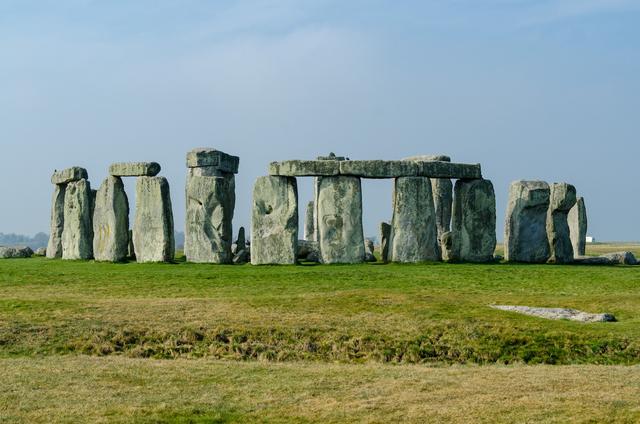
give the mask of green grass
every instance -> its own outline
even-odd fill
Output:
[[[435,364],[640,364],[640,268],[628,267],[445,264],[258,267],[186,264],[114,264],[37,259],[0,261],[0,358],[73,354],[104,356],[117,355],[135,358],[207,358],[236,360]],[[570,307],[591,312],[611,312],[619,322],[588,324],[564,321],[549,321],[491,309],[489,304],[516,304],[533,306]]]

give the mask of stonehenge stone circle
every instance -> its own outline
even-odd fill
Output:
[[[52,199],[50,230],[50,235],[46,252],[46,256],[49,258],[62,258],[62,238],[64,227],[64,203],[66,187],[66,184],[56,184],[54,187],[54,191]]]
[[[380,224],[380,242],[381,260],[386,263],[389,259],[389,240],[391,232],[391,225],[385,221]]]
[[[184,250],[187,261],[199,263],[230,263],[232,259],[231,246],[233,241],[232,222],[235,205],[235,186],[234,177],[232,173],[229,177],[188,177],[186,192],[187,203],[185,237],[185,243]]]
[[[496,202],[493,184],[488,180],[458,180],[455,185],[455,192],[453,208],[452,234],[453,240],[453,257],[457,260],[469,262],[488,262],[493,260],[496,244]]]
[[[93,254],[92,197],[92,193],[89,182],[85,179],[80,179],[82,180],[69,182],[66,186],[64,198],[64,221],[62,237],[62,259],[74,260],[75,259],[91,259]]]
[[[65,184],[83,179],[88,180],[88,173],[86,169],[79,167],[75,166],[59,171],[55,170],[51,178],[51,184]]]
[[[437,235],[436,217],[432,194],[431,182],[425,177],[401,177],[395,179],[393,209],[393,215],[389,247],[389,254],[391,262],[414,263],[428,261],[441,261],[441,253]]]
[[[555,263],[571,263],[574,257],[568,221],[568,216],[569,212],[576,202],[576,190],[574,186],[566,183],[553,183],[550,187],[550,202],[546,224],[547,232],[550,248],[550,256],[549,261]]]
[[[360,178],[347,176],[336,176],[332,177],[322,177],[319,182],[317,205],[318,221],[318,239],[322,263],[328,264],[339,263],[358,263],[363,262],[365,257],[362,218],[362,195]]]
[[[93,217],[93,250],[95,260],[115,262],[123,261],[128,256],[129,240],[129,204],[122,179],[115,176],[109,176],[104,181],[97,192]]]
[[[122,177],[151,176],[155,176],[160,173],[161,168],[160,164],[153,162],[127,162],[123,163],[115,163],[109,166],[109,174],[112,176]]]
[[[175,255],[174,226],[172,208],[168,181],[163,177],[157,177],[142,176],[137,178],[136,193],[136,210],[133,231],[133,237],[136,259],[139,263],[152,262],[169,262],[173,260]]]
[[[438,239],[442,242],[442,235],[446,232],[450,231],[451,227],[453,196],[453,184],[451,179],[439,178],[431,178],[432,192],[434,200],[434,205],[436,213],[436,221],[438,232]],[[451,162],[450,156],[441,155],[420,155],[406,158],[403,160],[416,161],[428,161]]]
[[[310,201],[307,205],[305,212],[304,233],[304,239],[310,241],[315,241],[315,224],[314,226],[315,219],[314,215],[315,203],[314,201]]]
[[[512,183],[510,187],[505,223],[505,235],[504,240],[505,260],[511,262],[546,263],[550,256],[550,247],[546,228],[547,214],[550,202],[550,189],[548,183],[541,181],[528,181],[520,180]]]
[[[587,213],[583,197],[579,197],[576,203],[569,213],[568,217],[572,246],[573,246],[574,256],[584,256],[586,251],[586,241],[588,225]]]
[[[208,171],[213,171],[230,174],[237,174],[239,166],[239,157],[227,154],[212,148],[197,148],[187,153],[187,167],[190,168],[211,167]],[[210,175],[202,175],[205,176],[212,176]]]
[[[264,176],[258,178],[255,183],[253,193],[251,244],[251,264],[256,265],[279,264],[295,264],[297,255],[298,229],[298,202],[297,183],[295,178],[276,176]]]

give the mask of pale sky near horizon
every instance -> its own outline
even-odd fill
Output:
[[[74,165],[87,167],[93,188],[99,187],[111,162],[152,160],[160,163],[171,187],[176,230],[184,230],[185,154],[194,147],[209,146],[241,157],[234,228],[249,227],[252,184],[272,160],[313,158],[332,152],[355,159],[395,159],[418,154],[449,154],[455,162],[482,163],[484,176],[493,181],[497,194],[498,236],[501,240],[508,183],[521,178],[572,182],[586,199],[591,235],[601,240],[640,241],[638,180],[640,151],[640,0],[593,0],[305,1],[296,0],[248,1],[148,0],[134,1],[48,0],[0,0],[0,156],[0,232],[30,234],[48,232],[52,171]],[[391,219],[391,181],[363,181],[365,234],[376,235],[379,221]],[[301,216],[311,195],[311,179],[299,180]],[[134,196],[133,180],[126,182],[130,197]]]

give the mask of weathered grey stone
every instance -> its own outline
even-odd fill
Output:
[[[254,186],[253,195],[252,229],[251,234],[251,261],[252,265],[275,264],[296,264],[298,233],[298,202],[297,183],[295,178],[272,176],[264,176],[257,179]]]
[[[374,245],[373,241],[369,239],[365,239],[365,262],[376,262],[377,260],[374,253],[375,248]]]
[[[385,263],[389,261],[389,243],[391,231],[391,225],[385,221],[380,224],[380,242],[381,260]]]
[[[588,265],[614,265],[614,262],[610,259],[605,257],[599,256],[574,256],[573,264]]]
[[[318,242],[314,241],[302,240],[298,240],[297,249],[297,258],[301,260],[308,260],[309,257],[315,258],[319,257],[319,247]]]
[[[199,167],[187,168],[187,176],[190,177],[206,176],[227,177],[235,174],[231,173],[222,171],[217,167],[213,166],[205,166]]]
[[[235,174],[238,172],[239,162],[239,157],[227,154],[212,148],[197,148],[187,153],[187,168],[206,167],[214,167],[222,172]]]
[[[506,311],[510,311],[520,313],[526,315],[555,320],[568,320],[582,322],[612,322],[616,321],[615,317],[611,314],[605,313],[589,313],[567,308],[549,308],[522,306],[503,305],[491,305],[492,308]]]
[[[246,238],[245,229],[244,227],[240,227],[239,229],[237,238],[235,243],[238,245],[241,250],[245,249],[246,245]]]
[[[469,262],[489,262],[493,260],[496,243],[496,202],[493,184],[488,180],[458,180],[456,183],[453,210],[452,232],[453,236],[453,257],[458,260]]]
[[[547,231],[550,247],[550,256],[549,261],[555,263],[572,263],[574,258],[568,222],[568,214],[571,209],[576,203],[576,190],[574,186],[566,183],[553,183],[550,187],[550,204],[546,223]]]
[[[228,177],[188,177],[186,192],[187,206],[185,240],[184,250],[187,261],[201,263],[216,263],[223,264],[232,262],[231,246],[233,241],[232,222],[235,205],[235,178],[233,174],[228,174]]]
[[[325,264],[342,263],[360,263],[364,261],[364,239],[362,221],[362,199],[361,182],[358,177],[322,177],[319,182],[317,205],[318,221],[318,231],[321,260]]]
[[[59,170],[55,170],[51,178],[51,184],[66,184],[70,182],[78,181],[82,179],[88,180],[88,173],[86,169],[77,166],[58,171]]]
[[[113,176],[117,176],[121,177],[126,176],[132,177],[133,176],[156,176],[161,170],[160,164],[153,162],[126,162],[122,163],[115,163],[109,166],[109,174]]]
[[[244,264],[250,261],[250,256],[249,251],[245,249],[241,249],[233,256],[232,263],[238,265],[240,264]]]
[[[4,259],[17,258],[27,258],[32,257],[34,253],[32,249],[28,246],[16,247],[10,247],[0,246],[0,258]]]
[[[399,176],[416,176],[418,172],[418,168],[417,164],[411,161],[406,161],[398,160],[394,161],[378,160],[356,160],[352,161],[340,161],[340,175],[350,175],[365,178],[395,178]]]
[[[41,257],[46,256],[46,248],[42,247],[40,247],[34,251],[34,256],[39,256]]]
[[[71,260],[80,259],[91,259],[93,256],[93,238],[92,215],[92,206],[93,202],[90,184],[87,180],[83,179],[68,183],[66,188],[64,206],[64,227],[62,237],[62,258]]]
[[[441,260],[441,253],[437,235],[436,220],[430,180],[425,177],[402,177],[395,179],[393,209],[393,217],[391,229],[389,253],[391,261],[396,262],[410,263]]]
[[[155,262],[168,262],[173,261],[175,254],[174,225],[169,184],[165,177],[153,177],[143,176],[137,178],[136,193],[136,210],[133,231],[133,236],[136,259],[138,263]]]
[[[127,257],[129,245],[129,203],[121,177],[110,176],[105,179],[97,192],[93,217],[93,246],[94,258],[98,261],[120,262]]]
[[[336,160],[288,160],[286,161],[269,163],[269,175],[274,176],[289,176],[293,177],[298,176],[337,176],[340,172],[340,162]]]
[[[135,260],[136,256],[135,255],[135,248],[133,238],[133,231],[129,229],[128,234],[128,248],[127,257],[130,259]]]
[[[549,186],[546,182],[538,181],[521,181],[514,181],[510,187],[505,224],[505,260],[511,262],[544,263],[549,259],[550,251],[546,228],[547,212],[549,208],[550,190]]]
[[[58,184],[54,186],[54,191],[52,199],[50,229],[50,236],[47,248],[47,258],[62,258],[62,238],[64,227],[64,200],[66,188],[66,184]]]
[[[633,253],[628,251],[623,251],[621,252],[614,252],[602,255],[600,256],[610,260],[613,264],[630,265],[637,265],[638,261]]]
[[[438,178],[431,178],[432,192],[434,200],[434,205],[436,213],[436,222],[438,233],[438,238],[441,243],[441,247],[444,252],[442,245],[442,235],[451,230],[452,207],[453,199],[453,184],[450,179]],[[418,156],[411,156],[402,160],[421,162],[437,161],[444,162],[451,162],[450,156],[440,155],[420,155]]]
[[[305,213],[305,219],[304,236],[305,240],[311,241],[315,241],[315,226],[314,224],[315,220],[314,216],[315,206],[315,201],[309,201]]]
[[[454,262],[459,260],[459,253],[455,251],[454,244],[454,234],[450,231],[446,231],[440,238],[440,242],[442,253],[442,257],[443,261],[450,262]]]
[[[586,252],[586,241],[588,224],[586,208],[583,197],[579,197],[577,201],[568,214],[568,220],[570,231],[571,241],[573,248],[574,256],[584,256]]]
[[[329,152],[331,153],[327,156],[319,156],[318,155],[317,160],[335,160],[340,161],[349,160],[349,158],[342,156],[336,156],[334,152]]]

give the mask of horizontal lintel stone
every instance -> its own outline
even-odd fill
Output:
[[[84,168],[75,166],[59,171],[55,170],[51,178],[51,184],[66,184],[70,182],[77,181],[84,179],[88,179],[88,171]]]
[[[234,156],[212,148],[197,148],[187,153],[187,168],[206,167],[216,167],[220,172],[237,174],[239,166],[239,156]]]
[[[340,172],[340,161],[334,160],[288,160],[280,162],[272,162],[269,166],[269,175],[274,176],[287,176],[291,177],[300,176],[337,176]]]
[[[153,162],[125,162],[121,163],[115,163],[109,166],[109,174],[113,176],[123,177],[152,176],[156,176],[160,172],[161,168],[160,164]]]

